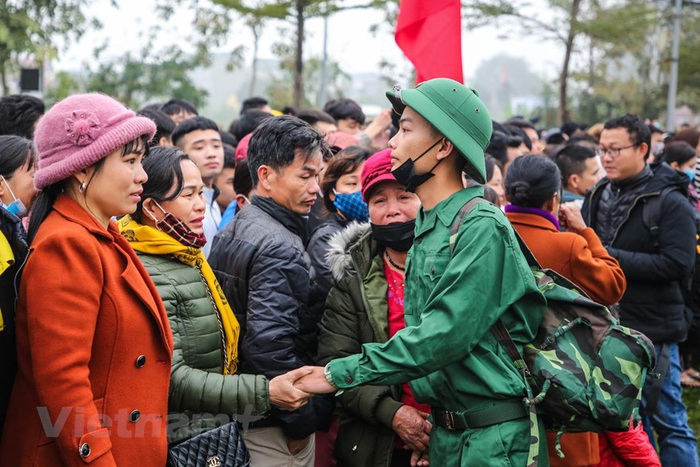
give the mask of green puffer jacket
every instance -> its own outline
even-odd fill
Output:
[[[172,330],[174,346],[169,395],[168,443],[174,443],[184,440],[232,420],[234,415],[258,415],[269,411],[268,381],[264,376],[244,375],[223,375],[223,355],[221,330],[214,306],[208,294],[205,282],[197,269],[166,255],[151,255],[138,252],[139,257],[157,288],[166,308]]]
[[[369,224],[359,224],[354,223],[331,239],[328,258],[334,284],[327,299],[319,336],[319,363],[325,365],[329,360],[359,353],[363,343],[377,342],[382,343],[388,341],[388,319],[387,284],[381,258],[383,248],[371,238]],[[343,409],[340,419],[340,427],[334,453],[340,465],[361,467],[390,465],[395,438],[391,425],[395,413],[403,405],[400,401],[400,385],[388,386],[362,386],[346,390],[337,398]]]

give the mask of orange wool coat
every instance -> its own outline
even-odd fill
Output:
[[[626,280],[623,272],[616,259],[609,255],[592,228],[586,228],[579,233],[559,232],[549,220],[535,214],[517,213],[507,213],[508,218],[542,267],[554,270],[577,285],[595,301],[605,305],[615,304],[622,296],[626,288]],[[600,463],[598,437],[597,433],[564,434],[561,439],[561,448],[565,455],[563,459],[558,458],[554,449],[556,434],[548,433],[547,437],[550,455],[550,467],[579,467],[595,465]]]
[[[156,289],[135,253],[111,221],[107,231],[75,202],[61,194],[51,212],[39,229],[22,277],[17,314],[18,371],[0,449],[0,466],[164,466],[167,458],[167,408],[172,349],[172,337],[167,316]]]
[[[542,267],[552,269],[577,285],[595,301],[607,306],[619,302],[626,289],[626,278],[617,260],[609,255],[592,228],[587,228],[576,234],[568,232],[559,232],[549,220],[535,214],[515,213],[507,213],[508,219],[530,249]]]

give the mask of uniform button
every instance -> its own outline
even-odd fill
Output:
[[[345,379],[345,383],[347,384],[351,384],[353,382],[353,378],[350,376],[346,376]]]
[[[146,356],[144,355],[139,355],[136,360],[136,364],[137,368],[140,368],[144,366],[146,362]]]
[[[135,410],[131,412],[129,416],[129,421],[133,423],[137,422],[139,420],[140,416],[141,415],[139,410]]]
[[[89,457],[91,453],[91,448],[89,444],[85,443],[79,446],[79,454],[82,459]]]

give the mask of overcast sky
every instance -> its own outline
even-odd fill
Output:
[[[110,5],[110,0],[97,0],[89,13],[99,18],[104,24],[103,30],[89,33],[62,53],[56,68],[60,70],[75,70],[80,68],[82,63],[92,60],[92,49],[107,40],[109,46],[99,60],[112,60],[129,50],[138,50],[146,41],[145,37],[148,30],[158,27],[160,44],[176,43],[187,51],[186,31],[191,30],[192,12],[181,10],[167,24],[158,18],[152,5],[156,2],[140,0],[119,0],[116,8]],[[405,67],[410,66],[396,45],[390,32],[370,34],[370,27],[382,21],[383,15],[378,11],[357,10],[338,13],[329,19],[329,53],[333,59],[339,61],[343,70],[350,73],[357,72],[378,71],[380,61],[386,59]],[[499,53],[506,53],[526,59],[533,71],[544,78],[554,79],[561,59],[560,49],[552,43],[540,41],[533,37],[502,38],[504,32],[491,28],[481,28],[475,31],[463,32],[463,62],[466,81],[481,62]],[[322,51],[323,23],[321,19],[314,18],[307,21],[306,54],[321,56]],[[240,22],[234,22],[231,26],[232,31],[227,46],[215,52],[227,52],[241,43],[249,48],[245,61],[250,61],[250,51],[252,47],[252,36],[247,28]],[[279,40],[278,24],[272,23],[263,33],[260,50],[260,58],[273,58],[270,45]]]

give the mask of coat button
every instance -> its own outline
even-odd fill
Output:
[[[141,415],[139,410],[135,410],[131,412],[129,416],[129,421],[133,423],[137,422],[140,418],[140,414]]]
[[[347,384],[351,384],[353,382],[353,378],[350,376],[346,376],[345,379],[345,383]]]
[[[146,357],[145,355],[141,355],[139,356],[138,356],[135,363],[137,368],[140,368],[144,366],[146,362]]]
[[[90,456],[91,452],[91,448],[89,444],[85,443],[79,446],[79,453],[80,457],[84,459]]]

